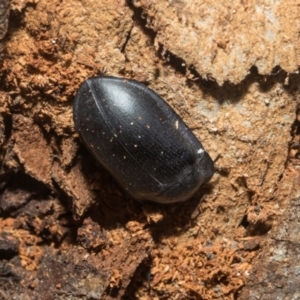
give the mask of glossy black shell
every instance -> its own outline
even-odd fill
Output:
[[[88,148],[98,160],[115,178],[125,190],[135,198],[142,200],[148,200],[163,203],[170,203],[188,200],[202,184],[210,180],[214,171],[213,161],[195,136],[182,120],[166,102],[153,91],[144,85],[135,81],[112,77],[95,77],[85,81],[79,89],[74,102],[74,120],[76,129]]]

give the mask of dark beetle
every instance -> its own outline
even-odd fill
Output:
[[[214,165],[212,160],[201,144],[183,121],[165,101],[153,91],[144,85],[135,81],[121,78],[109,77],[95,77],[87,80],[81,85],[75,98],[74,109],[74,119],[76,129],[88,148],[103,166],[115,177],[122,187],[136,199],[153,201],[163,203],[168,203],[184,201],[190,198],[200,186],[210,180],[214,171]]]

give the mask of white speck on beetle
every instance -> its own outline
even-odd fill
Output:
[[[203,153],[204,151],[204,150],[200,148],[197,152],[199,154]]]
[[[179,121],[177,119],[175,123],[175,128],[178,129],[179,127]]]

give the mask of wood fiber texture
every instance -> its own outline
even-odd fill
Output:
[[[299,3],[295,1],[234,1],[229,4],[210,1],[166,1],[72,0],[64,1],[12,0],[10,4],[10,14],[0,68],[0,299],[93,299],[267,299],[291,299],[297,295],[297,262],[299,255],[297,236],[297,211],[299,199],[300,133],[299,105],[300,101],[299,48]],[[220,156],[216,164],[218,170],[209,183],[200,189],[192,199],[183,203],[168,205],[140,203],[129,197],[87,151],[74,129],[72,108],[75,92],[86,78],[103,74],[138,80],[152,88],[171,105],[191,129],[213,159]]]
[[[297,72],[300,61],[300,43],[298,34],[300,27],[299,19],[300,15],[299,6],[300,2],[292,0],[284,1],[225,1],[201,0],[191,1],[187,0],[179,1],[163,1],[133,0],[134,5],[143,9],[146,19],[147,26],[153,29],[156,33],[155,41],[156,47],[162,46],[163,51],[170,52],[183,60],[186,65],[199,73],[201,77],[211,79],[221,84],[227,81],[237,84],[248,75],[251,67],[255,66],[260,74],[267,75],[271,74],[274,68],[278,66],[289,73]]]

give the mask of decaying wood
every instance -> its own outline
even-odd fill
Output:
[[[267,270],[276,271],[267,256],[271,248],[276,255],[279,245],[288,249],[280,259],[290,260],[298,255],[293,229],[299,189],[299,109],[299,37],[297,1],[258,3],[234,2],[230,5],[206,1],[200,3],[187,1],[152,1],[86,0],[80,1],[12,0],[10,4],[10,22],[7,35],[8,1],[0,5],[0,34],[6,46],[1,64],[0,120],[0,298],[7,299],[55,299],[230,299],[257,296],[259,281],[277,281]],[[189,201],[168,206],[138,202],[130,198],[86,150],[74,129],[72,105],[76,90],[85,79],[100,74],[119,76],[136,79],[150,86],[173,107],[193,131],[213,158],[220,157],[217,163],[220,172]],[[280,278],[280,295],[292,299],[293,280]],[[278,291],[270,288],[265,299],[275,299]]]

